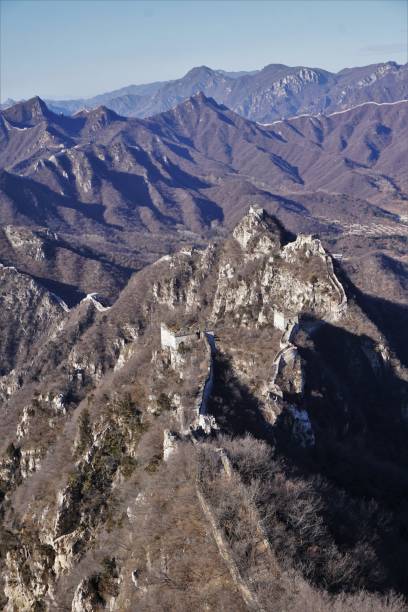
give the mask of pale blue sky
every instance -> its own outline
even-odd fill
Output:
[[[1,49],[0,100],[10,97],[18,99],[37,95],[56,98],[90,96],[130,84],[178,78],[194,66],[202,65],[229,70],[248,70],[261,68],[270,63],[314,66],[336,71],[344,67],[368,64],[392,59],[400,63],[407,63],[407,0],[264,0],[260,1],[176,0],[1,0]]]

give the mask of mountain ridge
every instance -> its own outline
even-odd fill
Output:
[[[270,64],[259,70],[230,76],[228,71],[214,70],[206,66],[192,68],[182,78],[138,86],[132,85],[87,99],[64,101],[47,100],[49,107],[57,112],[72,114],[83,108],[93,108],[101,103],[126,116],[146,117],[165,111],[201,90],[207,95],[228,106],[246,118],[256,121],[270,121],[280,118],[286,118],[302,112],[326,112],[340,110],[346,105],[351,106],[370,99],[380,101],[408,98],[407,66],[388,61],[382,63],[353,68],[347,68],[334,73],[321,69],[302,66],[289,67],[282,64]]]
[[[0,163],[3,167],[0,183],[0,221],[6,225],[27,226],[32,229],[46,225],[66,239],[84,240],[99,252],[102,244],[108,249],[112,263],[130,271],[184,242],[199,244],[237,222],[246,206],[248,198],[275,214],[293,231],[318,232],[328,244],[338,244],[346,259],[358,256],[358,236],[362,236],[368,253],[374,252],[379,240],[383,241],[384,254],[391,257],[371,261],[377,271],[395,258],[405,266],[401,245],[406,235],[405,212],[408,193],[404,161],[407,103],[369,103],[329,116],[304,116],[265,126],[250,121],[200,93],[170,110],[147,119],[122,117],[103,107],[66,118],[47,110],[36,99],[0,113]],[[43,111],[34,124],[30,108],[39,104]],[[390,278],[399,301],[402,292],[391,273]],[[6,118],[20,116],[20,125],[13,128]],[[115,239],[121,250],[113,249]]]

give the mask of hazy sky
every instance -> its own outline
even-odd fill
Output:
[[[0,100],[26,98],[36,95],[55,98],[90,96],[133,83],[141,83],[180,77],[193,66],[202,65],[229,70],[248,70],[260,68],[270,63],[314,66],[336,71],[344,67],[374,63],[392,59],[400,63],[407,63],[407,0],[269,0],[257,1],[183,0],[0,0],[1,17]]]

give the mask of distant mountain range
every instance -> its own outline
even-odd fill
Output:
[[[112,296],[132,271],[185,242],[200,244],[237,222],[251,201],[273,213],[292,231],[317,232],[332,248],[354,256],[375,248],[375,266],[401,270],[393,290],[395,300],[402,299],[404,274],[400,274],[405,264],[398,254],[408,233],[407,216],[408,185],[405,148],[408,141],[407,102],[379,103],[371,102],[326,116],[303,116],[265,126],[248,120],[200,92],[171,110],[148,119],[126,118],[103,106],[91,111],[82,111],[71,117],[56,114],[39,98],[15,105],[0,113],[0,225],[43,227],[58,233],[65,249],[74,249],[73,266],[86,257],[103,264],[99,282],[95,273],[73,288],[76,292],[88,289]],[[55,265],[41,274],[71,286],[71,277]],[[390,273],[386,284],[388,292],[395,273]],[[365,283],[371,279],[363,274],[358,282]],[[382,240],[379,252],[377,236]],[[360,261],[357,271],[365,267]],[[399,263],[391,264],[395,256]]]
[[[408,66],[390,62],[346,69],[334,74],[323,69],[300,66],[290,67],[279,64],[271,64],[258,71],[248,72],[230,72],[212,69],[205,66],[195,67],[180,79],[141,85],[133,85],[86,99],[60,100],[47,100],[48,107],[55,112],[71,115],[83,109],[90,110],[102,105],[124,116],[144,118],[169,110],[188,98],[201,92],[246,118],[261,122],[267,122],[304,113],[313,114],[335,112],[367,101],[388,102],[408,98]],[[14,103],[9,99],[2,108]]]
[[[214,221],[227,220],[237,202],[237,198],[229,198],[220,194],[229,184],[251,185],[252,192],[262,193],[263,199],[268,192],[286,194],[320,190],[368,199],[373,203],[389,207],[407,199],[408,183],[404,167],[403,148],[408,136],[406,123],[407,101],[391,103],[370,103],[326,116],[303,116],[266,125],[251,122],[200,93],[169,111],[144,120],[123,117],[104,106],[68,117],[55,114],[39,97],[11,107],[0,114],[0,164],[15,180],[32,181],[57,193],[63,207],[68,200],[82,203],[74,207],[95,221],[149,229],[181,223],[191,230],[200,232]],[[46,214],[44,204],[40,210],[31,210],[29,214]],[[57,201],[53,195],[53,211]]]

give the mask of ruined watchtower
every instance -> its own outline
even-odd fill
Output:
[[[174,350],[178,350],[181,345],[187,346],[191,344],[195,341],[200,338],[200,331],[197,329],[187,329],[173,328],[169,326],[162,322],[161,325],[161,348],[169,348]]]

